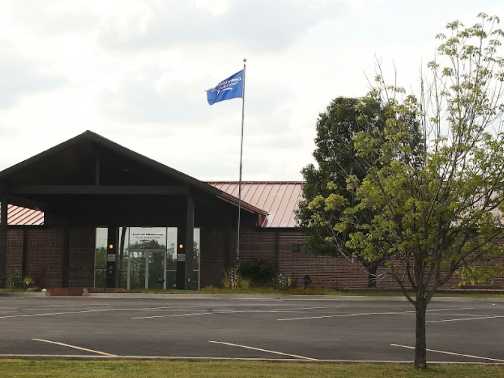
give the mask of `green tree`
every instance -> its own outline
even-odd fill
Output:
[[[401,95],[401,91],[394,87],[387,87],[380,75],[378,89],[387,104],[387,113],[383,137],[378,140],[371,134],[360,132],[353,137],[353,144],[360,158],[368,161],[370,168],[364,180],[354,176],[357,201],[352,204],[341,201],[339,211],[345,214],[358,213],[365,210],[375,214],[368,222],[365,218],[346,216],[335,229],[340,230],[351,229],[346,246],[355,253],[369,259],[384,258],[390,273],[416,310],[416,334],[415,367],[426,368],[426,313],[429,302],[438,289],[449,282],[461,269],[477,274],[477,267],[504,253],[503,245],[499,242],[504,236],[503,222],[501,214],[504,198],[504,135],[501,129],[504,106],[501,95],[504,78],[504,61],[500,53],[504,32],[498,28],[499,18],[479,14],[479,23],[468,27],[457,21],[447,24],[447,33],[438,35],[440,42],[436,61],[429,63],[429,72],[421,81],[422,92],[419,100],[412,96]],[[411,144],[411,114],[415,114],[421,126],[426,144],[422,160]],[[380,145],[379,162],[375,161],[377,152],[371,147],[379,141]]]
[[[316,125],[317,135],[315,140],[316,148],[313,155],[318,165],[310,164],[301,171],[305,179],[304,198],[300,204],[297,216],[300,223],[308,235],[308,246],[311,251],[321,254],[340,255],[349,260],[355,258],[362,264],[368,273],[368,287],[376,287],[377,268],[383,263],[384,257],[358,254],[347,248],[345,243],[351,230],[350,224],[343,230],[336,229],[343,215],[342,204],[351,209],[356,203],[356,194],[352,179],[359,181],[365,178],[370,167],[368,159],[359,157],[351,141],[355,134],[361,132],[373,138],[373,144],[369,146],[371,151],[378,152],[379,141],[383,136],[386,109],[375,91],[362,98],[349,98],[339,97],[333,100],[324,113],[320,114]],[[363,209],[346,215],[359,218],[358,223],[371,221],[373,214],[372,209]]]

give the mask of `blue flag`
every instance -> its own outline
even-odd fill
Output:
[[[215,87],[211,89],[207,90],[207,100],[210,106],[214,104],[214,103],[234,98],[243,97],[244,77],[244,70],[242,70],[222,81]]]

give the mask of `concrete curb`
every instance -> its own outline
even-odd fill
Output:
[[[48,295],[44,292],[0,292],[0,297],[21,297],[34,298],[45,297]]]
[[[326,294],[326,295],[283,294],[232,294],[228,293],[224,294],[216,294],[190,293],[186,294],[174,293],[92,293],[82,296],[67,296],[61,295],[55,296],[51,296],[44,292],[0,292],[0,297],[40,298],[47,297],[70,298],[82,298],[84,297],[106,299],[156,299],[167,300],[171,299],[184,300],[210,300],[214,299],[219,300],[225,299],[242,300],[264,300],[297,301],[380,301],[407,302],[406,298],[402,296],[374,295],[335,295]],[[448,296],[441,296],[433,298],[433,302],[459,302],[472,301],[495,302],[504,302],[504,295],[502,298],[494,297],[486,297],[484,293],[478,293],[482,297],[465,296],[461,295],[452,297]]]
[[[414,360],[368,360],[336,359],[305,360],[292,358],[288,359],[284,358],[224,357],[196,356],[118,356],[110,357],[106,356],[84,355],[61,355],[39,354],[0,354],[0,360],[11,359],[34,360],[71,360],[110,361],[118,360],[131,361],[181,361],[204,362],[227,361],[256,362],[263,362],[280,363],[285,362],[299,364],[318,364],[322,363],[343,364],[413,364]],[[445,365],[483,365],[490,366],[495,365],[502,366],[504,363],[496,362],[460,361],[461,362],[449,361],[428,361],[428,364]]]
[[[381,297],[375,296],[341,296],[319,295],[298,295],[259,294],[171,294],[137,293],[89,293],[88,296],[91,297],[113,299],[113,298],[134,299],[192,299],[196,300],[205,299],[225,299],[248,300],[252,300],[256,299],[261,300],[342,300],[368,300],[371,298],[376,298],[376,300],[392,300],[403,301],[407,300],[403,297],[396,296],[390,297],[385,296]]]
[[[323,295],[302,295],[288,294],[284,295],[266,294],[171,294],[137,293],[89,293],[88,297],[111,299],[175,299],[200,300],[223,299],[246,300],[273,300],[296,301],[384,301],[407,302],[407,298],[400,296],[379,296],[369,295],[371,296],[361,295],[349,296],[343,295],[339,296]],[[470,297],[458,296],[456,297],[437,297],[432,300],[435,302],[464,302],[470,300],[479,301],[504,302],[504,298],[484,297]]]

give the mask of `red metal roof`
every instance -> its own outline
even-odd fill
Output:
[[[8,220],[7,225],[44,225],[44,213],[40,211],[30,209],[16,206],[12,205],[8,205],[7,220]]]
[[[303,182],[295,181],[244,181],[242,184],[242,199],[247,202],[255,206],[268,212],[266,227],[286,227],[288,228],[297,227],[297,223],[295,217],[295,212],[302,197]],[[213,186],[238,198],[238,182],[234,181],[217,181],[208,183]]]

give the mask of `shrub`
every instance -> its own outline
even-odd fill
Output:
[[[33,278],[29,276],[25,276],[23,280],[24,287],[27,289],[31,288],[34,283]]]
[[[22,274],[19,272],[15,272],[7,275],[7,280],[6,284],[7,287],[12,289],[17,288],[15,289],[23,288],[23,283]]]
[[[247,262],[240,264],[240,276],[250,281],[250,287],[259,287],[268,286],[272,285],[274,276],[274,270],[271,264],[264,260],[259,259],[251,262]]]
[[[241,289],[245,289],[245,290],[250,288],[251,286],[251,281],[248,279],[244,278],[240,278],[239,283],[239,288]]]
[[[282,273],[279,273],[275,278],[275,287],[281,290],[284,290],[289,288],[290,280],[288,276]]]
[[[495,278],[504,275],[504,269],[499,266],[467,266],[462,268],[457,272],[459,280],[458,287],[473,287],[492,286],[495,282]]]

